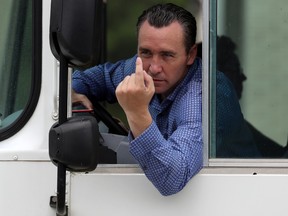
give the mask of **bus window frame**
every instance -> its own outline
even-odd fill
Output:
[[[203,34],[202,55],[203,71],[202,77],[203,83],[202,87],[203,95],[202,105],[203,139],[204,146],[203,151],[203,163],[204,167],[223,168],[239,168],[243,167],[250,168],[283,168],[288,167],[288,159],[278,158],[252,158],[247,159],[243,158],[218,158],[211,156],[211,151],[213,151],[216,145],[216,129],[215,118],[216,97],[215,92],[216,80],[216,76],[214,76],[216,68],[216,52],[211,51],[216,48],[217,26],[217,18],[218,2],[213,0],[208,1],[203,1],[203,16],[202,18]]]
[[[30,92],[29,98],[26,105],[21,113],[17,119],[9,125],[0,130],[0,141],[7,139],[14,135],[23,128],[28,121],[32,115],[37,105],[39,98],[41,89],[42,67],[42,0],[32,0],[32,72]]]

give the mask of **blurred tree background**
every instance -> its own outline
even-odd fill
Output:
[[[142,12],[142,11],[151,6],[158,3],[167,3],[172,1],[163,0],[159,1],[153,0],[108,0],[107,3],[107,60],[113,62],[114,62],[120,59],[127,58],[131,57],[136,54],[137,50],[136,24],[138,17]],[[183,7],[189,10],[196,16],[195,11],[191,10],[194,8],[198,9],[199,5],[194,6],[199,1],[179,0],[174,0],[173,3]]]

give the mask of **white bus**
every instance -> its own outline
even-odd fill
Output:
[[[76,216],[100,215],[105,216],[139,216],[156,215],[171,216],[177,215],[210,216],[287,215],[288,179],[287,141],[288,121],[288,89],[287,85],[288,75],[287,63],[288,47],[288,6],[286,0],[186,0],[172,1],[191,11],[196,17],[198,24],[197,42],[202,45],[200,56],[203,61],[203,114],[204,167],[178,194],[163,197],[148,180],[140,168],[127,151],[127,137],[118,131],[113,131],[104,119],[98,119],[101,138],[116,160],[112,162],[98,164],[95,170],[71,172],[64,169],[64,188],[61,210],[57,209],[59,188],[59,169],[51,159],[49,152],[49,132],[52,126],[59,121],[59,89],[62,84],[59,79],[60,64],[51,52],[50,41],[51,0],[2,0],[0,8],[0,215],[11,216],[50,216],[57,215]],[[240,153],[223,156],[217,146],[217,113],[216,80],[215,76],[217,68],[226,74],[235,86],[243,114],[260,154],[247,156]],[[104,60],[115,61],[135,54],[136,46],[136,31],[135,26],[138,15],[148,6],[159,2],[155,0],[143,1],[108,0],[101,3],[102,25],[101,43],[102,47],[99,62]],[[126,124],[123,114],[117,105],[110,105],[104,102],[100,105],[112,115]],[[69,98],[70,88],[70,80],[68,76],[68,102],[67,115],[72,116],[72,109]],[[69,74],[73,73],[73,69],[69,69]]]

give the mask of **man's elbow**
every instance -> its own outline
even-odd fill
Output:
[[[187,176],[181,180],[180,179],[182,178],[175,179],[171,179],[167,181],[163,182],[159,185],[155,185],[159,192],[164,196],[168,196],[176,194],[182,190],[185,187],[192,177],[194,177],[201,169],[197,170],[199,171],[193,173],[192,175],[188,176]]]
[[[165,186],[157,188],[161,195],[166,196],[170,196],[178,193],[179,192],[185,187],[186,183],[182,186],[178,187],[172,187],[168,186],[170,187]]]

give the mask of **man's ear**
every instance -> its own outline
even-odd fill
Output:
[[[188,54],[187,65],[191,65],[193,64],[195,59],[197,55],[197,46],[195,43],[191,48]]]

